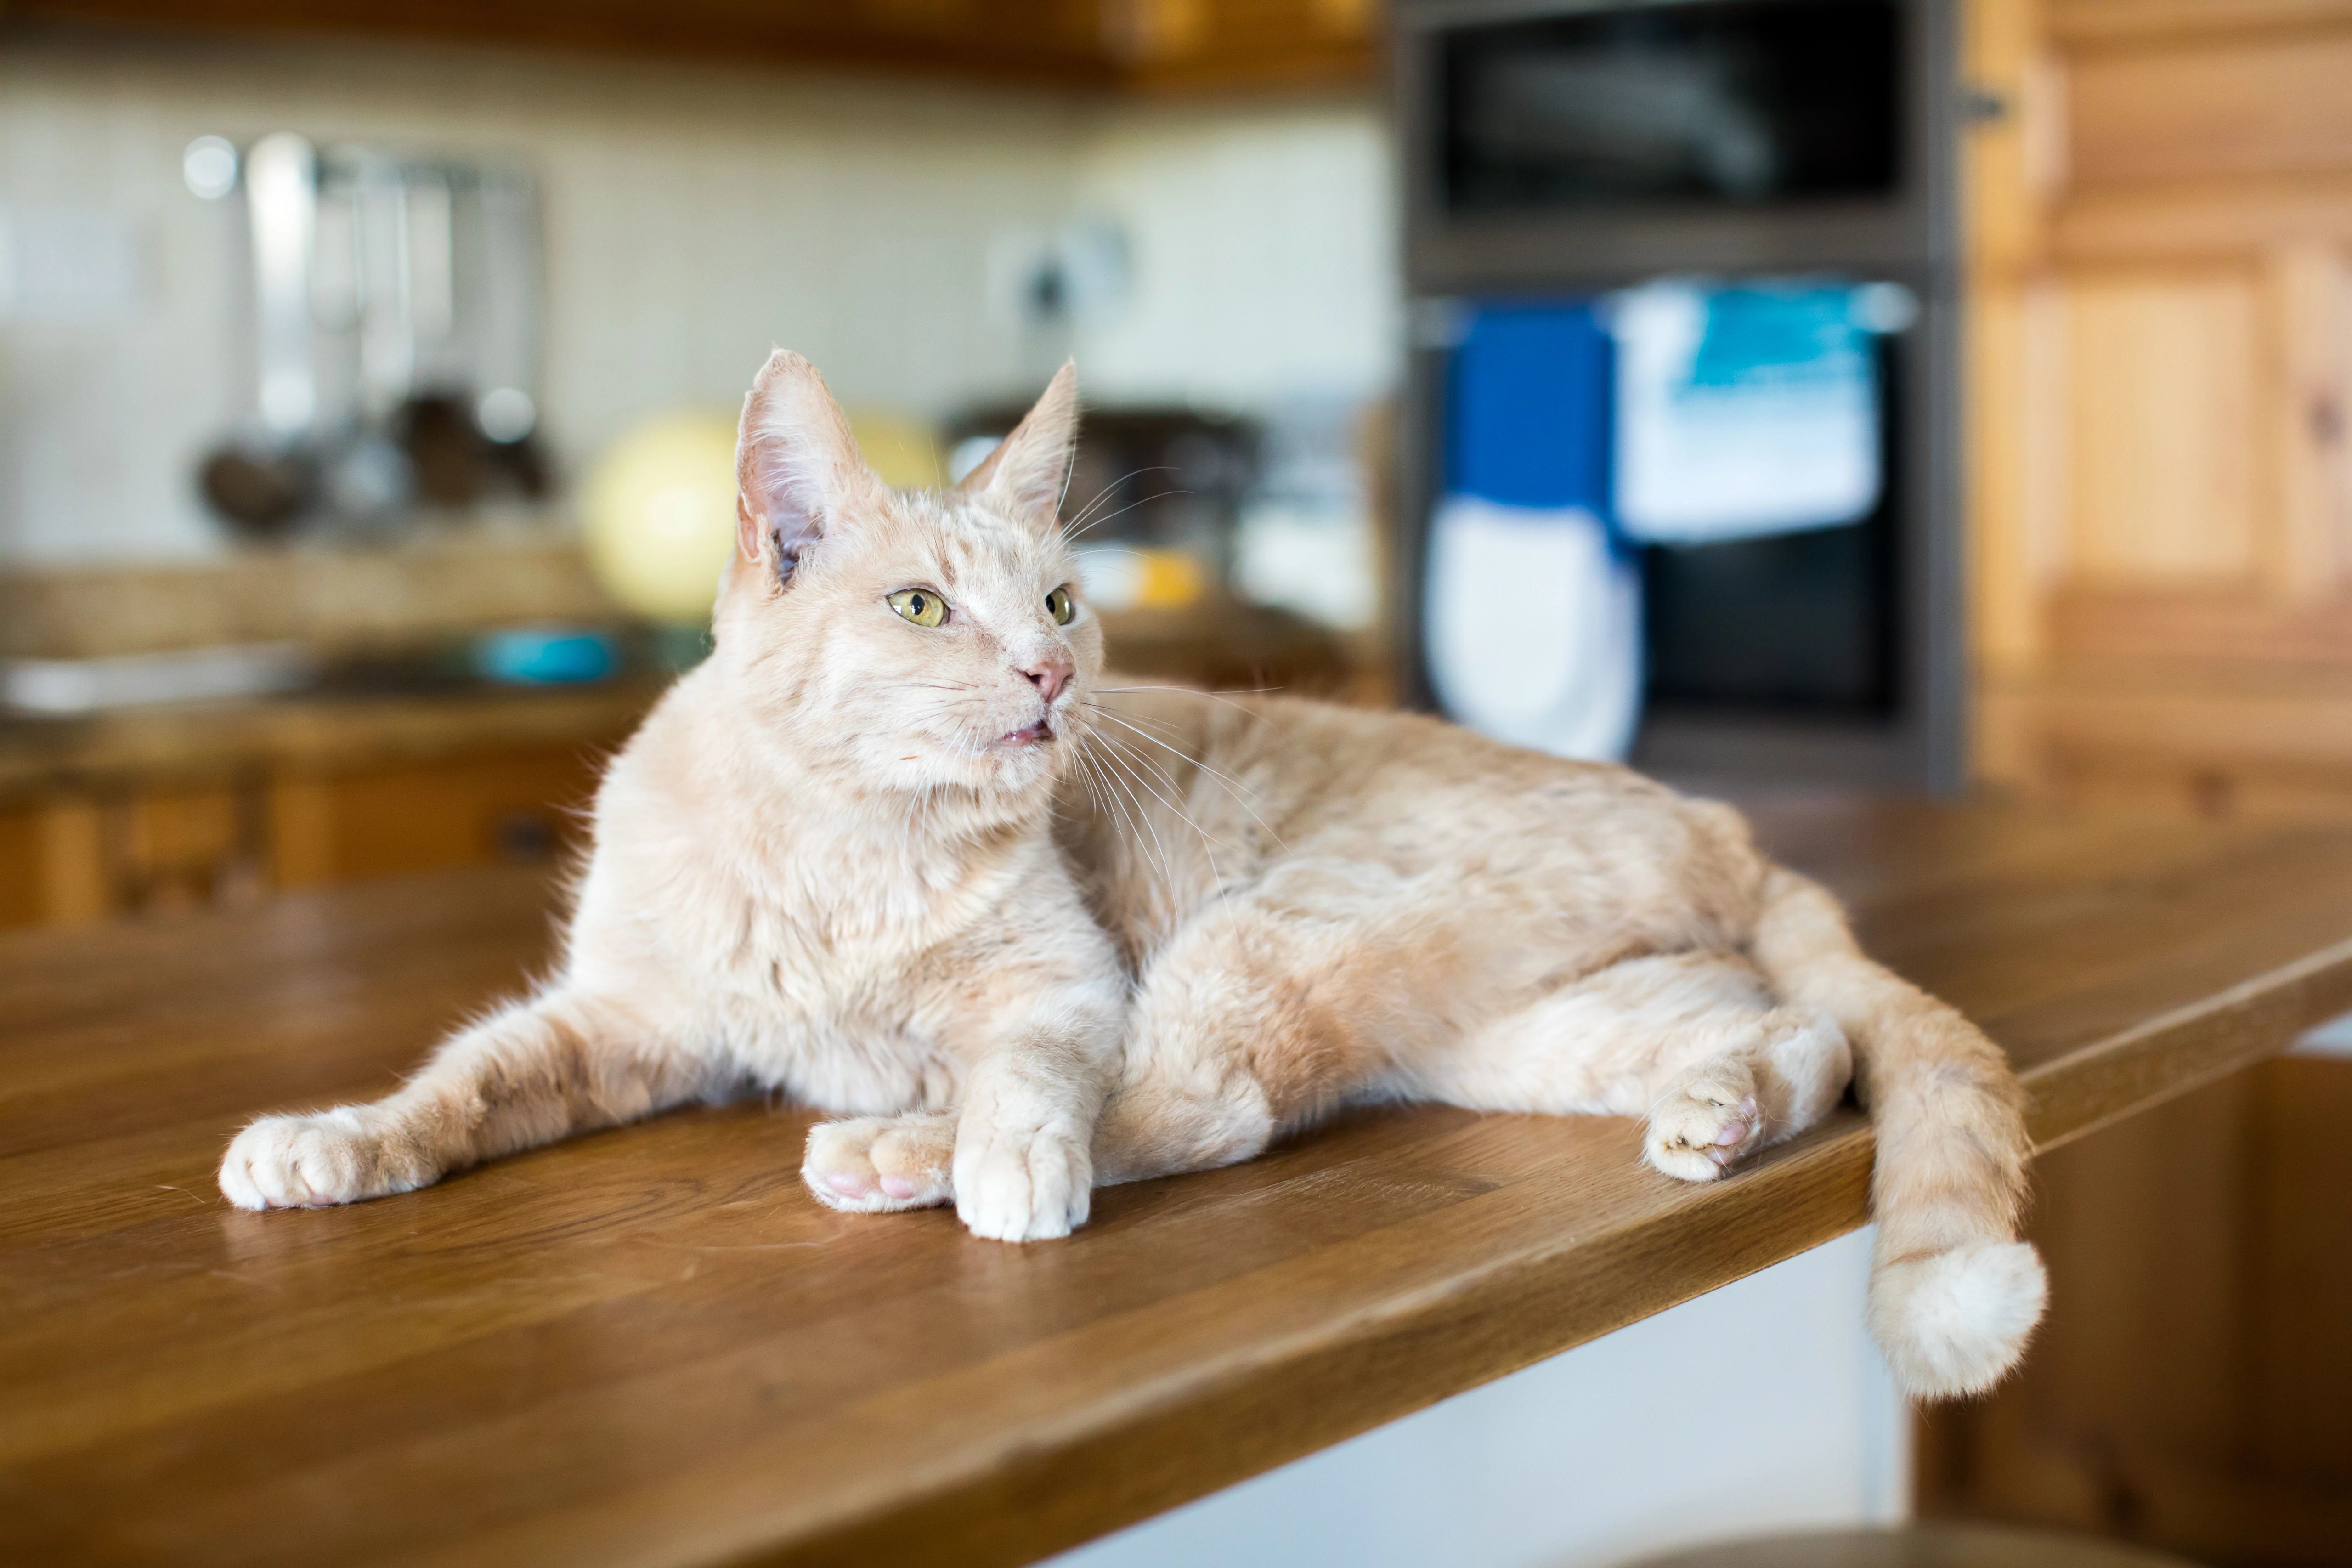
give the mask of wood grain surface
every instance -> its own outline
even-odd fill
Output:
[[[1355,1115],[1241,1168],[1106,1191],[1080,1236],[1023,1248],[969,1239],[947,1213],[860,1218],[818,1208],[796,1181],[804,1113],[757,1102],[681,1113],[495,1163],[420,1193],[344,1209],[254,1215],[228,1209],[213,1186],[217,1152],[247,1115],[382,1092],[446,1026],[518,982],[548,951],[547,884],[523,872],[469,872],[289,897],[255,913],[18,936],[0,944],[0,1562],[37,1563],[601,1564],[1019,1563],[1149,1515],[1529,1363],[1805,1249],[1863,1223],[1871,1139],[1852,1110],[1719,1184],[1692,1188],[1643,1168],[1633,1123],[1409,1110]],[[2228,1072],[2352,1004],[2352,829],[2183,824],[2005,807],[1792,797],[1759,809],[1768,843],[1849,897],[1876,952],[1979,1017],[2028,1076],[2036,1138],[2053,1144]]]

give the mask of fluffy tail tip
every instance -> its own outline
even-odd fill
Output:
[[[1874,1270],[1870,1288],[1869,1318],[1872,1331],[1901,1390],[1914,1400],[1947,1399],[1979,1393],[1994,1384],[2017,1363],[2044,1309],[2048,1286],[2043,1266],[2030,1243],[2012,1242],[1957,1248],[1925,1258],[1885,1263]]]

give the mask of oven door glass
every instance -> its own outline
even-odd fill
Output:
[[[1456,215],[1525,214],[1542,209],[1638,205],[1759,206],[1819,199],[1885,197],[1895,194],[1902,174],[1902,43],[1898,0],[1708,0],[1688,4],[1626,4],[1540,18],[1463,26],[1443,35],[1440,114],[1446,204]]]

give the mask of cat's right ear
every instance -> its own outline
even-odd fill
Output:
[[[744,403],[737,445],[739,554],[766,566],[777,583],[788,584],[801,559],[846,510],[879,485],[862,458],[847,421],[812,363],[800,354],[778,348],[761,369]]]

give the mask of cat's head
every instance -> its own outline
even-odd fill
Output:
[[[1066,364],[1019,426],[961,483],[943,490],[893,490],[866,466],[842,413],[808,360],[779,349],[761,370],[745,402],[738,442],[739,539],[713,624],[719,650],[756,721],[783,727],[795,755],[821,760],[872,788],[914,793],[939,786],[996,796],[1041,797],[1072,761],[1087,694],[1101,669],[1101,626],[1084,599],[1058,513],[1077,419],[1075,368]]]

